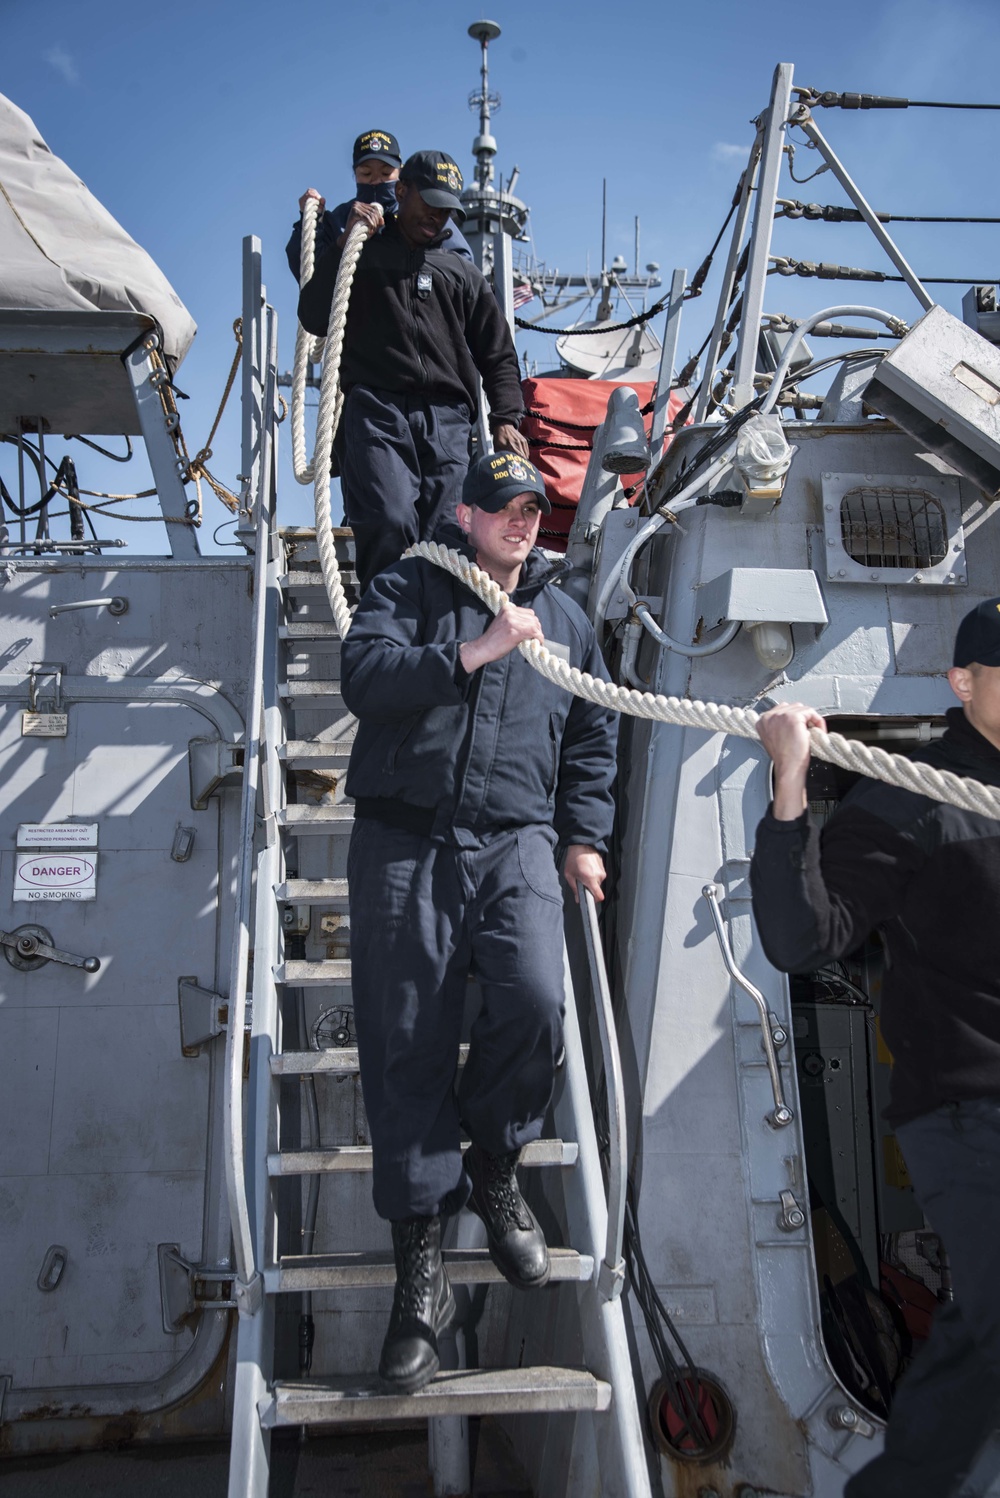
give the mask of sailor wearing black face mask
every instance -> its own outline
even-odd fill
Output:
[[[528,457],[528,446],[517,429],[524,412],[517,357],[509,327],[487,282],[476,266],[445,250],[451,213],[462,213],[462,177],[455,160],[441,151],[422,151],[407,158],[395,187],[400,206],[381,233],[369,238],[358,259],[346,322],[340,379],[346,398],[335,444],[346,517],[354,533],[357,571],[362,587],[414,542],[431,536],[441,522],[453,519],[469,460],[470,427],[479,407],[480,380],[488,401],[494,446]],[[341,249],[334,243],[317,258],[313,277],[301,290],[298,311],[303,328],[320,337],[327,332]],[[355,204],[347,224],[368,223],[376,205]]]
[[[317,199],[320,206],[317,246],[317,257],[332,245],[343,247],[347,221],[353,209],[360,204],[372,210],[370,214],[359,215],[369,224],[371,233],[379,232],[387,219],[398,211],[394,184],[399,178],[402,161],[398,140],[390,132],[370,130],[362,133],[354,142],[352,161],[356,187],[354,197],[337,205],[331,210],[325,210],[325,199],[312,187],[299,199],[300,215],[310,197]],[[287,262],[297,282],[300,278],[302,217],[294,226],[286,250]],[[472,261],[471,248],[453,221],[448,227],[448,237],[442,246]]]

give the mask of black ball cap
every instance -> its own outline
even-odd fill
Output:
[[[465,211],[459,196],[463,189],[463,178],[457,163],[446,153],[438,151],[420,151],[411,155],[404,163],[401,172],[401,180],[416,186],[422,198],[429,206],[449,209],[465,217]]]
[[[403,164],[398,140],[392,133],[380,130],[369,130],[358,136],[354,143],[352,165],[355,169],[366,160],[389,160],[396,168]]]
[[[992,667],[1000,666],[1000,598],[995,597],[984,601],[964,617],[959,626],[955,641],[953,666],[964,667],[974,663]]]
[[[512,452],[501,451],[491,454],[483,454],[470,467],[463,484],[462,499],[467,506],[475,506],[490,513],[498,513],[514,497],[527,493],[537,495],[542,513],[551,513],[551,507],[541,478],[533,463]]]

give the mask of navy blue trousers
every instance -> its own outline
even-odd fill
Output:
[[[533,826],[493,834],[470,848],[448,845],[368,819],[355,821],[348,860],[353,991],[363,1093],[374,1151],[373,1198],[378,1215],[390,1219],[458,1212],[468,1197],[470,1184],[463,1167],[460,1143],[464,1133],[490,1154],[503,1154],[538,1138],[553,1089],[555,1061],[562,1044],[564,988],[562,895],[554,859],[555,834],[549,827]],[[468,1063],[458,1071],[459,1046],[470,972],[479,983],[483,1003],[471,1027]]]
[[[467,405],[436,404],[422,397],[356,386],[346,396],[337,442],[345,516],[354,534],[358,574],[362,590],[379,571],[397,560],[412,542],[430,538],[440,522],[453,518],[469,463],[470,415]]]
[[[961,1491],[961,1482],[1000,1416],[1000,1280],[997,1273],[1000,1236],[1000,1101],[983,1099],[949,1105],[899,1127],[898,1136],[918,1199],[948,1253],[953,1274],[954,1300],[936,1310],[930,1337],[903,1378],[895,1394],[882,1453],[846,1483],[845,1498],[950,1498]]]

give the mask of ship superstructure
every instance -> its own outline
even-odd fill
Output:
[[[770,796],[766,759],[754,740],[627,715],[623,720],[613,900],[567,914],[567,1045],[547,1136],[528,1150],[531,1198],[553,1245],[553,1285],[533,1298],[502,1285],[468,1214],[456,1219],[446,1240],[449,1270],[462,1302],[444,1371],[416,1397],[376,1389],[374,1373],[394,1279],[386,1225],[375,1218],[351,993],[346,847],[353,812],[342,787],[355,726],[339,694],[339,642],[312,530],[281,531],[276,489],[277,326],[260,281],[260,245],[244,242],[241,490],[236,559],[200,557],[172,395],[175,361],[155,313],[69,306],[0,311],[0,434],[25,467],[0,551],[3,1165],[0,1204],[9,1250],[0,1306],[0,1442],[7,1453],[232,1431],[231,1498],[267,1498],[271,1432],[427,1421],[429,1463],[436,1494],[471,1490],[470,1419],[501,1421],[539,1498],[836,1498],[879,1440],[892,1389],[919,1341],[891,1290],[947,1296],[947,1249],[928,1231],[880,1112],[890,1062],[878,1025],[878,944],[791,985],[765,962],[752,923],[747,877],[754,832]],[[963,322],[935,303],[817,124],[822,109],[882,106],[799,87],[789,65],[778,67],[734,205],[732,235],[700,379],[677,368],[687,272],[674,271],[654,367],[641,360],[594,371],[610,379],[566,542],[568,583],[602,631],[615,679],[639,692],[756,709],[781,700],[807,701],[848,737],[904,749],[938,733],[949,697],[944,671],[958,619],[996,589],[1000,487],[995,287],[970,287]],[[795,322],[769,309],[783,161],[793,128],[824,160],[914,298],[906,318],[850,298]],[[105,557],[64,471],[33,515],[29,472],[56,468],[52,444],[62,432],[145,438],[169,555]],[[490,21],[471,28],[483,51],[470,241],[510,317],[514,315],[514,245],[525,230],[514,187],[491,180]],[[840,798],[849,776],[819,764],[812,785],[817,815]],[[66,498],[71,535],[38,530],[37,515]],[[351,596],[351,535],[332,533]],[[648,411],[628,382],[652,379]],[[988,1457],[969,1492],[987,1493]],[[836,350],[828,361],[811,348],[822,337]]]

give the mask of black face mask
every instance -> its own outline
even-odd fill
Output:
[[[366,203],[376,203],[380,205],[386,215],[396,212],[398,201],[396,197],[394,181],[385,181],[377,183],[356,183],[355,200]]]

